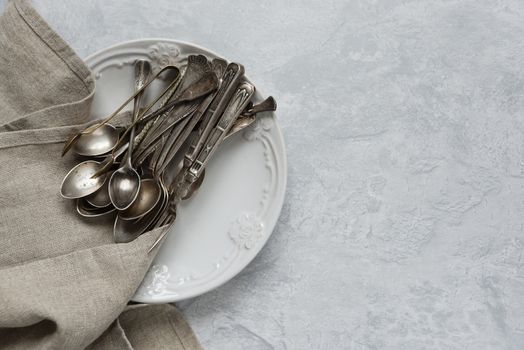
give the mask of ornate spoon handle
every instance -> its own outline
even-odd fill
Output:
[[[248,104],[255,91],[254,85],[244,82],[239,87],[233,98],[229,102],[217,125],[206,140],[205,145],[202,149],[193,163],[188,170],[188,174],[191,176],[189,181],[193,182],[198,179],[209,160],[220,144],[237,118]]]
[[[201,126],[202,124],[199,135],[190,146],[185,158],[186,166],[190,166],[196,158],[219,117],[221,116],[227,104],[236,90],[244,73],[244,67],[237,63],[230,63],[227,67],[221,79],[221,85],[213,100],[202,117]]]
[[[147,133],[152,126],[158,119],[166,116],[169,112],[164,112],[164,114],[160,115],[155,118],[148,121],[144,126],[139,134],[135,138],[134,147],[137,147],[144,138]],[[176,82],[166,94],[160,103],[159,107],[163,107],[167,104],[174,94],[178,87],[181,81],[180,77],[184,74],[185,67],[180,67],[180,74],[175,78]]]

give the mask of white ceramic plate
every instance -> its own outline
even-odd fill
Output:
[[[206,177],[200,190],[190,199],[178,206],[177,219],[141,285],[132,299],[137,302],[154,303],[174,302],[200,295],[223,284],[240,272],[259,252],[269,237],[278,219],[284,198],[287,168],[282,134],[272,113],[260,114],[254,124],[222,144],[206,169]],[[110,47],[88,57],[85,61],[95,74],[96,91],[92,109],[92,118],[101,118],[111,112],[133,92],[133,62],[140,57],[150,60],[154,70],[185,58],[190,54],[203,54],[210,58],[219,57],[214,53],[192,44],[166,39],[145,39],[127,42]],[[262,95],[257,91],[256,100],[262,100]],[[159,82],[152,90],[163,87]]]

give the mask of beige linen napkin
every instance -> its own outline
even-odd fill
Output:
[[[153,256],[145,253],[160,232],[156,229],[127,244],[112,243],[111,219],[85,220],[75,213],[72,201],[62,199],[59,194],[61,180],[75,161],[72,155],[60,158],[63,140],[72,132],[73,126],[86,121],[94,89],[94,82],[88,69],[60,37],[53,32],[26,1],[10,1],[0,19],[0,348],[17,349],[80,349],[88,347],[94,349],[200,349],[198,343],[177,309],[171,305],[127,305],[146,272]]]

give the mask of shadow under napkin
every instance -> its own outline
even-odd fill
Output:
[[[125,312],[126,306],[147,271],[153,256],[145,253],[161,231],[157,229],[128,244],[116,244],[112,242],[112,223],[108,220],[87,220],[75,214],[72,202],[61,198],[59,192],[61,180],[73,163],[73,157],[59,158],[63,141],[76,125],[86,121],[93,94],[94,84],[90,71],[58,35],[53,32],[26,1],[10,1],[0,19],[0,165],[0,270],[0,348],[21,348],[81,349],[92,344],[89,348],[118,349],[164,349],[196,349],[200,348],[190,329],[175,308],[171,305],[133,306]],[[121,321],[115,320],[122,312]],[[147,338],[155,340],[147,343]]]

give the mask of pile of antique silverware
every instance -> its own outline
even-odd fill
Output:
[[[141,60],[135,61],[135,93],[107,118],[89,125],[69,138],[64,146],[63,155],[72,149],[76,154],[87,159],[72,168],[62,182],[61,195],[65,198],[76,200],[77,213],[85,217],[97,217],[116,212],[114,227],[114,242],[130,242],[146,231],[159,227],[171,225],[175,219],[177,203],[190,197],[200,186],[204,178],[206,165],[220,144],[228,137],[253,123],[257,113],[276,110],[276,103],[271,96],[255,106],[251,101],[256,88],[245,79],[243,66],[237,63],[228,63],[221,59],[208,60],[204,55],[190,55],[181,66],[166,66],[152,77],[149,61]],[[170,71],[173,78],[168,86],[145,107],[141,107],[141,98],[144,92],[153,81],[166,76]],[[134,104],[130,125],[118,128],[108,123],[116,116],[134,99]],[[167,228],[153,245],[150,251],[166,236]]]

